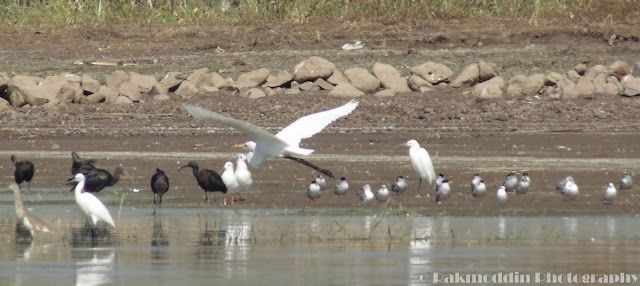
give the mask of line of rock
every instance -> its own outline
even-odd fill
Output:
[[[242,96],[256,98],[278,94],[296,94],[304,91],[327,90],[329,96],[353,98],[371,94],[378,97],[383,97],[412,92],[428,92],[440,87],[473,87],[469,92],[478,99],[498,98],[508,95],[544,96],[555,99],[566,98],[590,98],[602,96],[640,96],[640,61],[632,67],[624,61],[616,61],[607,67],[603,65],[588,66],[580,64],[563,74],[555,72],[529,75],[517,74],[506,83],[489,65],[482,61],[468,65],[455,78],[452,70],[443,64],[428,62],[409,68],[410,76],[404,76],[393,66],[381,63],[374,63],[371,72],[363,68],[350,68],[342,72],[337,69],[334,64],[320,57],[313,56],[297,64],[292,73],[285,71],[273,71],[263,68],[239,75],[235,81],[216,72],[209,72],[207,68],[198,69],[189,75],[178,72],[171,72],[158,81],[155,77],[131,72],[117,71],[107,76],[106,81],[102,83],[88,75],[60,74],[43,78],[25,75],[17,75],[11,78],[5,73],[0,73],[0,98],[0,109],[27,105],[38,106],[55,106],[61,103],[98,103],[129,104],[146,99],[161,101],[175,96],[187,98],[195,94],[224,90],[237,91]]]

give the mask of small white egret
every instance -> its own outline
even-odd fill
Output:
[[[311,200],[315,204],[320,197],[321,193],[320,187],[316,181],[312,181],[307,190],[307,195]]]
[[[475,186],[472,192],[473,197],[483,197],[486,193],[486,185],[483,180],[480,180]]]
[[[257,126],[247,122],[224,116],[218,113],[199,107],[183,103],[183,108],[194,118],[206,121],[211,123],[222,124],[242,132],[252,138],[256,145],[249,163],[250,165],[255,166],[259,165],[264,159],[282,157],[296,161],[314,169],[328,176],[333,178],[332,173],[328,170],[322,169],[303,159],[293,156],[309,156],[314,150],[301,148],[299,145],[302,139],[309,138],[318,133],[324,128],[334,121],[351,113],[358,106],[359,102],[355,100],[351,101],[342,106],[332,109],[308,115],[298,119],[274,135]]]
[[[508,192],[513,192],[516,188],[518,184],[518,180],[516,175],[513,173],[509,173],[506,177],[504,182],[503,185],[505,187],[505,191]]]
[[[505,186],[500,186],[498,190],[497,191],[496,195],[499,207],[503,207],[506,202],[507,202],[508,198]]]
[[[398,176],[396,179],[396,180],[392,185],[391,191],[398,193],[402,193],[407,189],[408,185],[404,177],[402,176]]]
[[[252,175],[248,168],[246,163],[247,157],[243,154],[237,154],[237,161],[235,171],[234,173],[239,184],[239,188],[238,192],[244,192],[245,196],[245,201],[248,197],[248,191],[251,186],[253,182]]]
[[[369,184],[367,184],[363,186],[363,192],[357,195],[361,202],[364,203],[374,199],[374,195]]]
[[[339,182],[336,185],[334,189],[334,193],[337,195],[345,195],[349,187],[349,185],[345,177],[341,177]]]
[[[427,150],[421,147],[417,141],[412,139],[405,143],[400,145],[410,147],[409,152],[410,160],[414,170],[418,173],[419,177],[419,185],[417,193],[417,197],[421,197],[421,187],[423,180],[427,180],[431,185],[436,176],[434,167],[431,159]]]
[[[108,210],[105,206],[94,194],[87,192],[83,192],[85,184],[85,176],[81,173],[77,173],[70,183],[77,183],[74,189],[76,202],[80,208],[85,214],[87,216],[88,220],[92,227],[94,237],[95,235],[95,228],[100,220],[115,228],[115,224]]]
[[[607,188],[604,190],[603,195],[603,199],[606,205],[607,204],[611,204],[613,200],[617,197],[617,191],[613,183],[611,182],[609,182]]]
[[[386,185],[382,185],[380,189],[378,191],[376,195],[376,199],[380,202],[387,202],[389,199],[390,194],[388,189]]]
[[[531,180],[528,174],[529,173],[523,173],[523,174],[515,190],[516,194],[526,194],[529,190],[531,186]]]
[[[451,189],[450,185],[454,182],[444,179],[439,186],[436,191],[436,195],[435,202],[439,204],[443,201],[449,198],[451,193]]]
[[[474,174],[471,183],[471,191],[473,194],[475,187],[476,189],[477,184],[482,180],[481,176],[478,174]]]
[[[15,196],[15,205],[17,218],[19,222],[28,229],[33,238],[35,231],[50,232],[51,229],[52,228],[39,218],[27,212],[24,206],[20,187],[17,183],[12,183],[7,187],[14,192]]]
[[[619,184],[620,185],[620,189],[628,189],[633,187],[633,181],[630,173],[626,172],[624,172]]]
[[[232,162],[226,162],[224,166],[224,171],[221,175],[222,180],[226,186],[228,191],[231,193],[231,204],[234,205],[234,197],[240,187],[240,185],[235,175],[234,168],[234,166]]]

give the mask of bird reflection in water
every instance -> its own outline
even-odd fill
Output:
[[[154,223],[153,232],[151,238],[151,256],[154,261],[168,261],[168,255],[167,248],[169,245],[169,239],[163,231],[162,225],[162,221],[163,217],[160,213],[154,216]]]
[[[88,249],[77,249],[71,253],[74,259],[81,261],[76,262],[76,285],[106,285],[114,282],[115,272],[115,250],[112,248],[92,249]]]

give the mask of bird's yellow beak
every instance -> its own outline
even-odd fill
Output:
[[[450,180],[449,181],[448,180],[449,184],[455,183],[454,182]]]
[[[237,144],[231,147],[236,148],[244,148],[246,144],[244,143],[240,144]]]

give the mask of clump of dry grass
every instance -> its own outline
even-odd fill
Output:
[[[596,15],[605,17],[613,14],[613,18],[623,20],[628,11],[637,11],[640,6],[640,2],[632,0],[518,0],[509,1],[499,0],[466,0],[462,1],[442,0],[295,0],[291,1],[277,0],[217,0],[213,1],[199,0],[99,0],[0,0],[0,21],[5,24],[28,25],[51,24],[106,23],[173,23],[196,24],[229,22],[250,24],[268,22],[305,22],[316,19],[338,19],[350,21],[386,21],[492,17],[519,19],[532,19],[573,15]]]

